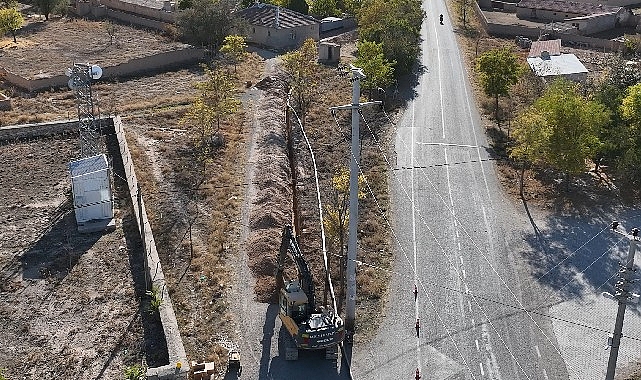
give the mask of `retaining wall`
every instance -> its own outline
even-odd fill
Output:
[[[150,72],[156,72],[180,67],[189,64],[203,60],[205,56],[205,49],[188,46],[183,49],[175,50],[130,60],[129,61],[115,66],[103,67],[103,75],[102,79],[109,79],[130,76]],[[33,92],[45,90],[52,88],[66,87],[69,79],[64,73],[53,77],[28,79],[0,68],[0,72],[5,74],[5,80],[13,85],[29,92]]]

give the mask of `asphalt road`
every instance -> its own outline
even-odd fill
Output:
[[[547,313],[557,298],[530,277],[530,271],[517,256],[524,244],[521,232],[529,224],[522,210],[504,198],[496,177],[490,151],[481,126],[448,15],[441,1],[426,4],[427,16],[422,31],[422,71],[414,98],[397,126],[396,152],[397,159],[392,181],[398,258],[381,330],[368,345],[354,348],[353,369],[355,379],[411,379],[418,367],[424,379],[569,379],[551,320],[536,313]],[[445,16],[445,25],[439,25],[439,13]],[[418,286],[418,296],[414,301],[413,284]],[[417,318],[421,321],[418,335],[415,327]]]

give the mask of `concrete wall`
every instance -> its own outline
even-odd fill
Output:
[[[318,61],[326,63],[337,63],[340,59],[340,45],[332,43],[326,42],[321,42],[318,46]]]
[[[307,38],[312,38],[317,42],[319,39],[319,23],[313,25],[301,26],[293,28],[283,29],[268,28],[263,26],[258,26],[250,25],[247,37],[248,42],[280,50],[282,50],[299,47]]]
[[[148,18],[142,17],[114,9],[106,8],[106,17],[118,20],[124,22],[132,24],[150,28],[161,31],[166,32],[171,30],[173,21],[160,21]]]
[[[526,19],[539,20],[547,22],[553,21],[556,22],[565,22],[570,24],[579,30],[580,34],[591,34],[615,28],[618,17],[615,13],[610,14],[596,15],[589,17],[579,14],[567,12],[561,12],[546,10],[517,7],[516,12],[517,17],[521,19]],[[580,18],[576,20],[572,19]]]
[[[12,141],[37,138],[55,135],[58,134],[79,134],[78,121],[67,120],[69,121],[64,121],[45,123],[31,124],[15,125],[0,127],[0,142],[5,141]]]
[[[612,40],[595,38],[569,33],[563,33],[547,30],[543,30],[539,28],[529,28],[524,26],[489,23],[479,6],[477,2],[473,2],[474,9],[482,25],[488,34],[505,37],[514,37],[518,35],[528,37],[536,42],[541,34],[549,34],[551,38],[561,39],[564,45],[576,46],[590,48],[606,49],[608,51],[620,51],[622,43]]]
[[[605,0],[607,1],[599,0],[572,0],[572,1],[584,3],[599,4],[607,5],[612,6],[625,6],[636,5],[641,4],[641,0]]]
[[[188,48],[161,53],[151,56],[133,59],[129,61],[115,66],[103,67],[103,74],[102,79],[107,79],[131,76],[148,72],[160,71],[178,67],[188,64],[200,61],[205,58],[205,50],[200,48],[188,47]],[[5,73],[5,80],[14,86],[30,92],[40,91],[53,88],[66,87],[69,79],[62,72],[60,75],[47,78],[27,79],[6,70],[0,67],[0,73]]]
[[[116,0],[102,0],[98,1],[77,1],[75,11],[79,15],[84,16],[91,14],[95,17],[101,17],[105,15],[104,12],[99,10],[101,8],[116,11],[121,11],[117,14],[127,13],[132,16],[137,17],[138,20],[150,19],[160,21],[164,23],[174,23],[176,19],[176,12],[163,9],[162,4],[157,7],[153,7]]]
[[[590,34],[597,33],[603,31],[612,29],[616,27],[617,15],[614,14],[610,15],[600,15],[591,17],[587,19],[575,20],[566,21],[579,29],[580,33],[585,35]]]
[[[584,14],[571,13],[567,12],[560,12],[547,10],[526,8],[522,7],[517,7],[516,14],[518,18],[523,19],[530,19],[546,21],[554,21],[561,22],[569,18],[580,17]]]
[[[169,360],[168,366],[147,369],[147,380],[174,379],[186,380],[189,370],[189,365],[186,358],[186,353],[182,341],[171,299],[169,294],[156,247],[152,229],[148,219],[142,195],[138,196],[140,189],[138,184],[132,159],[125,136],[125,131],[120,118],[116,115],[113,119],[114,130],[118,141],[132,203],[139,229],[144,229],[144,246],[146,253],[145,258],[148,270],[148,275],[153,285],[159,290],[163,301],[159,308],[160,317],[167,344]],[[180,363],[180,369],[176,366]]]

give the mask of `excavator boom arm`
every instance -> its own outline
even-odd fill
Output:
[[[311,272],[308,265],[303,256],[293,232],[291,225],[286,225],[283,229],[281,245],[279,252],[277,272],[278,277],[282,276],[284,271],[284,264],[287,253],[290,253],[297,267],[300,285],[308,299],[308,309],[311,314],[315,309],[315,293],[313,279]]]

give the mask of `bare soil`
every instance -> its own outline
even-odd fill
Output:
[[[4,201],[0,207],[0,217],[4,227],[0,232],[0,327],[0,367],[5,369],[7,378],[37,379],[44,378],[120,378],[124,368],[134,364],[158,365],[167,360],[164,339],[158,339],[158,321],[147,311],[140,276],[131,275],[142,271],[140,241],[121,223],[130,219],[126,188],[116,185],[116,213],[119,221],[115,231],[108,233],[78,234],[73,212],[67,164],[79,156],[79,141],[76,135],[10,143],[0,147],[0,161],[7,163],[0,168],[0,196]]]
[[[126,62],[133,59],[178,49],[186,45],[174,41],[167,37],[141,29],[116,23],[116,31],[113,41],[107,31],[106,21],[90,21],[77,18],[61,18],[43,22],[31,22],[22,28],[17,37],[17,43],[7,37],[0,39],[0,66],[13,73],[29,79],[37,77],[46,77],[60,75],[75,62],[88,62],[106,67]]]

